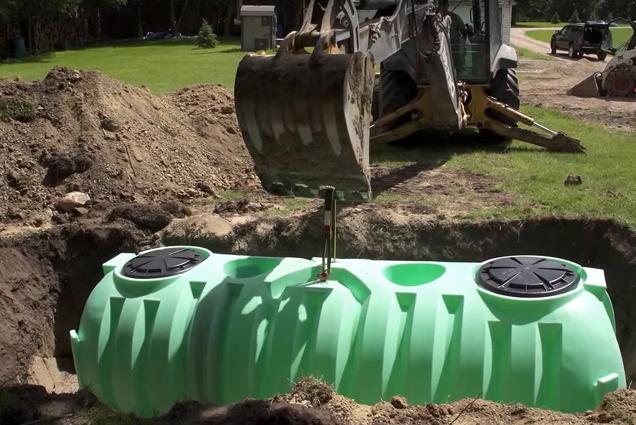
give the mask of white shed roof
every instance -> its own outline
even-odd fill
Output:
[[[275,15],[275,6],[267,5],[263,6],[251,5],[242,5],[240,12],[240,16],[270,16]]]

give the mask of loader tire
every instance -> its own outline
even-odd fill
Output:
[[[497,72],[488,90],[488,94],[503,103],[518,111],[520,105],[520,93],[518,80],[515,69],[502,69]],[[509,143],[510,139],[506,138],[486,129],[480,129],[480,134],[483,139],[495,144],[505,143]],[[510,126],[516,126],[516,122],[494,111],[488,111],[493,117]]]
[[[612,97],[626,97],[636,95],[636,66],[632,66],[627,64],[621,64],[610,71],[606,79],[605,85],[606,87],[607,96]]]
[[[416,84],[406,72],[402,71],[382,71],[380,78],[380,84],[381,88],[379,113],[380,117],[392,112],[405,105],[413,99],[417,95],[418,91]],[[404,116],[392,123],[387,130],[397,127],[409,121],[409,116]]]

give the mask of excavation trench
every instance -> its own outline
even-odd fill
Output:
[[[604,269],[616,316],[618,339],[622,350],[629,382],[636,376],[636,314],[633,307],[636,303],[636,235],[628,228],[608,220],[539,219],[527,221],[493,221],[474,223],[446,223],[411,220],[399,221],[345,209],[340,219],[338,253],[340,257],[398,260],[470,261],[477,262],[504,255],[531,254],[565,258],[585,266]],[[101,264],[119,253],[138,250],[148,242],[138,230],[115,225],[96,227],[76,225],[0,241],[0,317],[0,363],[7,365],[0,370],[0,388],[26,383],[41,384],[33,374],[33,358],[58,359],[57,366],[73,373],[68,331],[77,327],[84,304],[91,290],[101,277]],[[222,236],[205,230],[188,228],[188,220],[173,224],[163,235],[163,244],[198,245],[216,252],[271,256],[316,257],[320,252],[320,213],[312,213],[307,216],[284,219],[257,219],[233,226],[231,231]]]

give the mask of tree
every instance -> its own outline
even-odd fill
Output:
[[[196,43],[199,47],[206,48],[213,48],[217,46],[218,42],[217,36],[214,32],[212,26],[208,23],[206,19],[203,19],[202,24],[196,39]]]
[[[578,9],[574,11],[567,22],[571,23],[581,23],[581,21],[579,15]]]
[[[556,24],[560,23],[561,22],[559,14],[555,11],[551,19],[551,23]]]
[[[6,23],[10,22],[15,15],[17,3],[13,0],[4,0],[0,2],[0,22]]]
[[[98,36],[102,36],[102,27],[101,14],[103,8],[112,7],[122,7],[127,5],[128,1],[126,0],[81,0],[81,6],[86,9],[93,10],[95,14],[95,32]]]

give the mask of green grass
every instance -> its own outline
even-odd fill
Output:
[[[526,107],[522,110],[534,117],[541,123],[581,139],[587,149],[586,155],[550,153],[520,142],[514,142],[505,154],[476,143],[458,143],[452,140],[442,141],[433,139],[422,144],[416,143],[414,147],[408,145],[408,151],[396,147],[384,146],[372,151],[372,159],[383,164],[407,166],[417,163],[423,168],[444,166],[452,168],[469,170],[492,176],[494,181],[499,182],[497,188],[513,195],[514,201],[513,205],[503,208],[477,210],[468,214],[467,219],[484,218],[497,218],[516,219],[532,216],[561,216],[584,217],[600,216],[613,218],[636,228],[636,171],[632,159],[636,157],[636,135],[632,133],[611,131],[599,126],[585,123],[553,110],[542,108]],[[579,186],[565,186],[563,182],[569,174],[582,176],[583,183]],[[386,195],[380,194],[379,201]]]
[[[517,22],[514,26],[514,27],[523,28],[560,28],[567,24],[565,23],[560,23],[556,24],[549,22]]]
[[[223,40],[215,49],[204,49],[196,47],[191,40],[152,42],[135,42],[59,52],[7,62],[0,63],[0,78],[14,78],[18,76],[26,80],[42,79],[52,67],[57,65],[84,70],[99,70],[112,77],[137,86],[146,85],[153,93],[160,94],[189,85],[203,83],[218,83],[232,89],[234,82],[237,64],[246,53],[241,51],[239,42],[234,39]]]
[[[629,27],[616,27],[611,29],[613,37],[613,41],[614,47],[619,47],[627,41],[632,34],[632,29]],[[550,43],[552,35],[554,34],[554,30],[532,30],[527,32],[528,37],[547,43]]]
[[[528,49],[521,47],[514,46],[517,52],[519,58],[525,59],[546,60],[555,60],[554,58],[546,54],[538,53]]]

